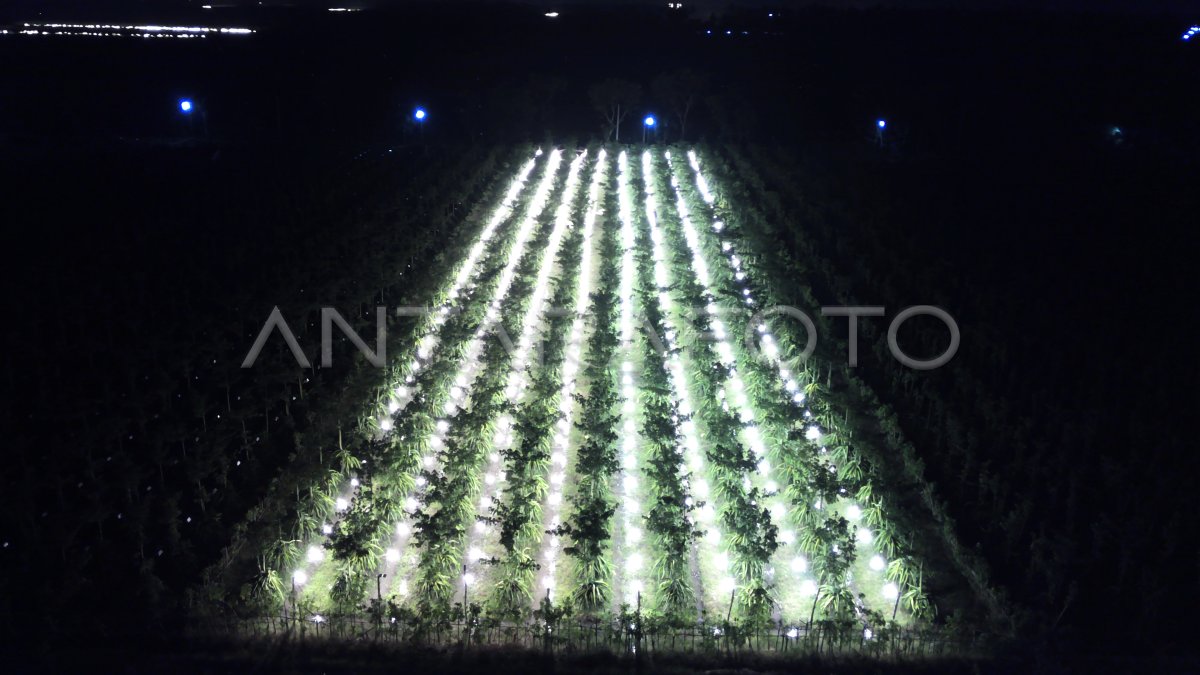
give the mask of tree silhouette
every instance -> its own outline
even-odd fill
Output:
[[[642,89],[640,85],[626,80],[616,79],[609,79],[591,87],[589,91],[589,97],[595,109],[604,117],[606,126],[606,138],[619,142],[620,125],[642,98]]]
[[[686,127],[689,116],[697,102],[707,87],[707,77],[693,70],[686,68],[661,74],[651,84],[653,94],[658,103],[665,106],[673,119],[679,126],[679,141],[686,139]]]

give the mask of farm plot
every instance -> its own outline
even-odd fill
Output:
[[[864,638],[932,615],[919,561],[889,518],[886,503],[823,390],[820,368],[805,357],[787,318],[759,304],[761,278],[729,214],[738,211],[706,171],[702,153],[690,148],[595,146],[531,152],[496,200],[465,256],[441,283],[407,353],[390,356],[387,386],[369,402],[364,427],[368,441],[333,453],[338,462],[297,517],[310,524],[307,538],[265,542],[252,594],[259,605],[307,617],[372,616],[377,620],[452,611],[518,624],[563,609],[606,620],[634,610],[681,627],[736,622],[785,628],[832,618],[857,627]]]

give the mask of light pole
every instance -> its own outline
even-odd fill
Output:
[[[878,119],[876,125],[876,136],[878,144],[882,147],[883,143],[883,137],[884,131],[886,127],[886,120],[882,119]]]
[[[208,136],[207,117],[205,109],[199,108],[195,102],[188,98],[181,98],[178,103],[178,107],[181,113],[188,119],[189,125],[189,131],[193,130],[194,126],[192,121],[196,112],[199,112],[203,126],[205,138],[209,137]]]
[[[646,137],[648,130],[652,133],[656,124],[656,119],[651,115],[647,115],[643,121],[643,134],[642,141],[644,145],[646,142]]]
[[[423,138],[425,120],[427,117],[427,111],[422,107],[417,107],[413,114],[413,118],[416,122],[420,131],[419,132]]]

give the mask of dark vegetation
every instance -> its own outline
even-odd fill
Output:
[[[0,627],[8,644],[41,651],[81,636],[107,641],[173,635],[187,614],[188,590],[219,557],[250,509],[273,502],[259,529],[288,517],[290,482],[322,468],[296,439],[335,449],[376,377],[345,344],[330,368],[298,375],[285,349],[274,341],[253,372],[236,368],[273,305],[278,305],[312,358],[320,331],[314,308],[333,305],[358,326],[372,326],[375,304],[420,303],[436,280],[422,275],[456,253],[449,234],[471,224],[468,212],[516,155],[494,146],[605,133],[592,88],[614,77],[631,107],[621,140],[640,140],[639,115],[653,108],[665,123],[657,139],[675,140],[683,128],[676,83],[695,93],[685,131],[741,176],[764,221],[781,224],[777,251],[821,304],[945,306],[963,328],[962,348],[951,365],[929,374],[905,370],[886,353],[883,320],[862,320],[859,377],[892,408],[961,544],[1012,613],[1018,649],[1039,655],[1132,653],[1151,658],[1185,651],[1198,590],[1193,458],[1187,441],[1197,368],[1183,328],[1194,323],[1197,190],[1197,53],[1171,19],[1069,15],[805,11],[692,23],[654,12],[574,10],[551,24],[536,10],[457,6],[452,17],[433,9],[328,17],[322,12],[212,13],[214,22],[258,27],[253,38],[158,44],[0,39],[0,91],[0,138],[11,328],[5,332],[5,508],[0,523]],[[914,353],[939,351],[945,335],[935,322],[912,321],[900,336]],[[182,119],[173,106],[185,94],[208,110],[208,133]],[[407,118],[415,103],[432,111],[424,133]],[[882,146],[873,137],[877,117],[890,121]],[[412,326],[393,322],[397,344]],[[799,286],[775,285],[780,301]]]

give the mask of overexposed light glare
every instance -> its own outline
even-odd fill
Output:
[[[816,594],[818,589],[816,583],[810,579],[806,579],[800,583],[799,591],[802,597],[810,597]]]

